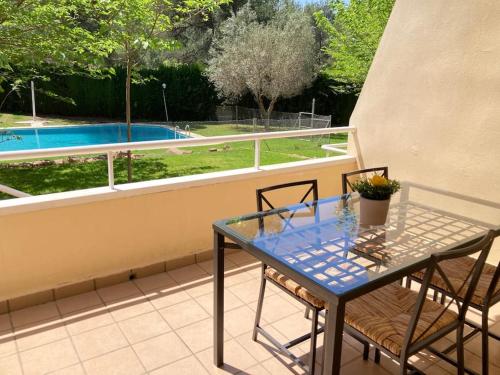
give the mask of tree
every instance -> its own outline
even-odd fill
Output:
[[[92,0],[53,0],[49,1],[31,0],[24,0],[8,1],[0,0],[0,93],[4,91],[3,84],[7,81],[10,87],[2,100],[2,104],[8,96],[25,85],[27,81],[35,78],[48,79],[44,73],[50,70],[56,71],[60,74],[64,72],[72,72],[76,69],[98,72],[99,61],[110,51],[105,46],[97,41],[95,35],[88,26],[92,26],[93,14]],[[82,24],[82,19],[89,21],[87,25]]]
[[[262,117],[269,117],[278,99],[290,97],[298,94],[313,81],[316,69],[314,51],[314,37],[308,17],[303,13],[289,7],[281,10],[275,18],[264,24],[258,23],[255,12],[246,5],[240,12],[229,19],[222,25],[219,37],[214,41],[208,66],[207,73],[209,78],[214,84],[221,95],[227,98],[238,98],[248,92],[252,94],[258,106]]]
[[[330,39],[324,50],[331,58],[331,63],[324,71],[335,80],[341,83],[346,91],[359,92],[364,82],[387,22],[395,0],[352,0],[348,2],[341,0],[335,0],[330,4],[334,14],[333,22],[329,20],[322,11],[315,14],[318,26],[328,34]]]
[[[151,51],[172,50],[176,45],[176,41],[168,37],[175,26],[196,15],[204,15],[228,0],[191,0],[183,2],[173,2],[169,0],[112,0],[105,2],[100,2],[100,14],[104,15],[101,24],[101,36],[111,44],[114,51],[113,59],[126,69],[125,99],[126,107],[127,139],[131,142],[131,83],[142,83],[146,78],[140,76],[138,69]],[[132,182],[132,173],[131,152],[128,150],[128,181]]]

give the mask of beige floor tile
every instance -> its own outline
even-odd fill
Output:
[[[478,373],[481,373],[482,362],[480,357],[476,355],[468,350],[465,350],[465,366]],[[452,373],[456,373],[456,368],[452,365],[442,360],[438,360],[436,364],[443,368],[448,372]],[[490,374],[500,374],[500,368],[496,367],[490,362],[489,370]],[[454,359],[456,359],[456,353],[454,352],[449,355]]]
[[[116,321],[120,321],[124,320],[153,311],[154,307],[145,296],[140,296],[138,297],[130,298],[117,301],[111,303],[107,305],[109,311],[113,317]]]
[[[167,272],[177,283],[181,284],[185,284],[199,280],[204,278],[209,277],[208,273],[204,271],[201,267],[196,264],[190,265],[173,270]]]
[[[244,305],[244,303],[237,297],[233,293],[226,289],[224,293],[224,311],[228,311]],[[213,293],[211,293],[194,299],[212,316],[213,314],[213,302],[214,298]]]
[[[169,288],[176,285],[176,282],[165,272],[153,275],[133,280],[133,281],[138,287],[141,291],[145,293],[154,290],[165,288]]]
[[[76,313],[72,313],[63,317],[63,321],[64,321],[70,335],[75,335],[97,328],[109,325],[114,323],[113,319],[111,315],[108,311],[106,307],[100,307],[96,308],[91,308],[87,310],[80,311]]]
[[[9,331],[0,332],[0,358],[8,356],[16,353],[17,349],[16,347],[15,336],[13,332],[9,330]]]
[[[144,374],[144,368],[134,352],[130,347],[127,347],[92,359],[84,362],[85,371],[87,375],[127,375]]]
[[[356,350],[346,342],[343,342],[342,351],[341,364],[344,365],[351,361],[355,359],[362,359],[362,355]],[[317,345],[316,360],[318,363],[322,363],[323,359],[323,335],[320,335],[318,338],[319,345]],[[303,343],[299,344],[299,347],[304,354],[303,358],[307,364],[309,360],[310,346],[310,341],[308,340]]]
[[[172,328],[175,329],[200,321],[209,317],[209,315],[197,302],[193,300],[189,300],[160,310],[159,311],[163,317]]]
[[[98,294],[94,291],[89,292],[85,293],[61,299],[55,301],[59,309],[61,314],[64,315],[77,311],[86,309],[97,306],[102,306],[103,304],[101,299]]]
[[[254,279],[253,277],[243,270],[239,269],[234,269],[229,271],[225,272],[225,276],[224,281],[225,287],[229,287],[237,285]]]
[[[274,322],[272,324],[273,327],[283,334],[286,338],[290,340],[294,338],[302,336],[304,334],[311,332],[311,321],[303,317],[305,312],[299,311],[289,315],[282,319]]]
[[[213,318],[209,318],[198,322],[179,329],[175,331],[183,341],[189,348],[192,352],[196,353],[208,348],[213,345]],[[225,330],[225,340],[231,339],[231,336]]]
[[[13,355],[11,355],[6,357],[0,358],[0,374],[11,375],[23,375],[23,372],[17,354]]]
[[[70,366],[79,362],[78,357],[69,339],[66,339],[48,344],[19,353],[25,375],[36,374],[43,374]]]
[[[66,338],[68,334],[62,320],[60,321],[51,321],[44,323],[36,324],[21,328],[16,330],[16,339],[19,350],[22,351],[53,342]]]
[[[262,313],[262,317],[268,322],[274,322],[284,318],[298,311],[297,307],[293,305],[286,299],[278,295],[271,295],[264,298]]]
[[[179,339],[175,333],[171,332],[133,345],[134,350],[145,367],[149,371],[179,360],[192,354],[191,353],[184,343]]]
[[[254,366],[253,366],[242,372],[241,373],[241,374],[258,375],[268,375],[271,373],[265,369],[262,365],[258,364]]]
[[[156,309],[160,309],[177,304],[184,301],[191,300],[193,299],[181,286],[176,286],[171,288],[159,290],[151,291],[146,294],[147,297]]]
[[[224,321],[225,329],[234,337],[240,336],[242,334],[248,332],[252,332],[255,320],[255,312],[245,305],[240,307],[233,310],[229,311],[224,314]],[[266,320],[262,320],[262,324],[264,324]]]
[[[256,279],[251,279],[247,281],[233,286],[228,288],[231,292],[238,296],[239,299],[246,303],[257,301],[259,293],[260,287],[260,280]],[[270,296],[275,293],[270,289],[266,289],[266,295]]]
[[[199,267],[200,267],[207,273],[211,275],[213,275],[213,260],[206,260],[208,261],[199,262],[197,263]],[[226,257],[224,260],[224,268],[225,270],[229,270],[236,267],[236,264],[234,263]]]
[[[488,341],[489,345],[489,361],[495,365],[495,366],[500,367],[500,342],[490,337]],[[482,337],[479,333],[478,335],[469,341],[465,344],[465,348],[480,357],[482,357]]]
[[[391,374],[381,366],[380,366],[373,361],[365,361],[360,357],[359,359],[355,359],[343,366],[342,367],[341,372],[347,374],[353,374],[374,375],[386,375]]]
[[[32,324],[38,322],[42,321],[46,321],[50,319],[56,319],[60,317],[56,304],[53,302],[43,304],[39,305],[30,307],[20,310],[15,311],[11,313],[12,323],[15,328],[24,326]]]
[[[11,330],[12,328],[10,321],[10,315],[8,314],[4,314],[0,315],[0,332]]]
[[[107,303],[118,300],[135,297],[142,295],[142,293],[138,287],[131,281],[122,283],[103,288],[97,289],[97,292],[106,304]]]
[[[425,370],[425,374],[428,375],[439,375],[456,374],[456,370],[453,372],[449,372],[445,369],[442,367],[438,365],[432,365]]]
[[[265,338],[261,335],[257,335],[257,341],[252,341],[252,332],[247,332],[237,337],[236,339],[240,345],[244,347],[258,362],[262,362],[272,357],[277,353],[277,349]],[[286,338],[277,331],[271,326],[264,326],[264,328],[269,333],[277,340],[283,343],[286,342]]]
[[[185,291],[192,297],[197,297],[212,293],[213,293],[213,280],[211,276],[207,276],[209,277],[204,277],[194,281],[182,284]]]
[[[128,345],[128,342],[121,332],[117,325],[113,324],[113,325],[102,327],[74,336],[73,337],[73,341],[77,351],[81,359],[85,360],[105,354]]]
[[[122,331],[128,340],[132,344],[151,338],[170,331],[171,329],[158,312],[154,311],[119,322],[119,325]]]
[[[150,375],[201,375],[208,374],[207,370],[206,370],[195,356],[191,355],[191,356],[175,362],[169,365],[163,367],[154,371],[150,372]]]
[[[219,373],[224,372],[237,373],[245,370],[257,364],[256,359],[249,354],[236,340],[230,340],[225,343],[224,348],[224,368],[219,369],[213,365],[213,349],[210,348],[196,354],[201,362],[210,373]]]
[[[260,263],[257,259],[246,252],[242,250],[238,251],[231,254],[226,255],[226,259],[230,260],[230,261],[239,266],[243,266],[251,264],[260,264]]]
[[[77,364],[50,373],[50,375],[85,375],[85,372],[82,365],[81,364]]]
[[[277,355],[265,361],[261,365],[268,371],[273,375],[277,375],[296,374],[294,375],[307,374],[303,369],[296,365],[288,358],[278,353]]]

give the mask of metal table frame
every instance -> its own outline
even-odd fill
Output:
[[[324,355],[323,374],[340,374],[345,308],[347,302],[381,287],[402,279],[402,278],[426,267],[429,258],[425,258],[414,263],[384,274],[378,278],[352,290],[339,295],[333,293],[302,274],[292,269],[286,264],[272,257],[250,243],[241,240],[236,233],[229,228],[224,228],[220,221],[213,224],[214,236],[214,246],[213,250],[214,268],[214,364],[218,367],[223,366],[224,324],[224,248],[240,248],[248,252],[259,260],[292,279],[326,302],[327,312],[325,319],[324,353],[331,353],[331,355]],[[476,241],[480,235],[468,239],[465,243],[460,243],[450,248],[455,248]],[[226,242],[226,238],[234,242],[230,243]],[[472,222],[480,223],[471,219]]]

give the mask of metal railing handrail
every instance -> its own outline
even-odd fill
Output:
[[[67,147],[44,149],[0,152],[0,160],[13,160],[32,159],[44,157],[71,156],[76,155],[95,154],[111,152],[122,152],[130,150],[147,150],[176,147],[181,147],[202,146],[245,141],[257,141],[280,138],[287,138],[352,132],[356,129],[353,127],[336,127],[332,128],[308,129],[303,130],[268,132],[234,135],[192,138],[175,139],[155,141],[129,142],[98,145]]]
[[[202,137],[153,141],[131,142],[85,146],[66,147],[58,148],[0,152],[0,160],[13,160],[34,159],[48,157],[54,157],[105,153],[107,157],[108,186],[112,189],[114,188],[114,172],[113,161],[115,153],[133,150],[151,150],[165,148],[203,146],[246,141],[255,141],[254,164],[255,169],[260,167],[260,141],[265,140],[283,138],[288,138],[354,132],[355,127],[346,127],[332,127],[316,129],[309,129],[289,131],[269,132],[209,137]],[[1,186],[12,190],[7,191],[0,189],[0,190],[19,197],[27,193],[21,192],[4,185],[0,185]]]

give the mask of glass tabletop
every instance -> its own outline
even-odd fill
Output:
[[[359,200],[357,196],[346,195],[333,197],[312,202],[288,206],[274,210],[237,217],[217,222],[215,226],[252,250],[265,253],[289,268],[303,275],[336,295],[342,295],[390,273],[398,271],[405,267],[425,261],[432,253],[454,248],[485,235],[491,226],[469,218],[408,200],[397,200],[390,208],[386,224],[382,226],[366,227],[359,224]]]

